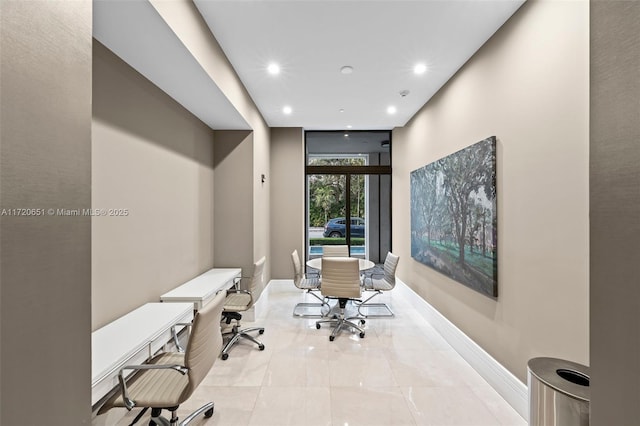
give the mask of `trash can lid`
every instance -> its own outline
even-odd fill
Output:
[[[545,357],[540,357],[529,360],[528,365],[528,371],[542,382],[559,392],[577,399],[589,402],[590,398],[590,393],[589,382],[590,378],[589,367],[581,364],[562,359]]]

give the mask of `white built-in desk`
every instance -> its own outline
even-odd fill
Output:
[[[142,364],[165,345],[172,338],[171,329],[175,324],[192,322],[193,316],[193,303],[148,303],[97,330],[92,333],[92,406],[110,393],[112,389],[118,385],[118,372],[124,365]]]
[[[195,310],[199,310],[215,297],[216,293],[222,290],[227,290],[233,286],[235,280],[241,277],[241,268],[214,268],[198,276],[161,296],[162,302],[188,302],[192,303]]]

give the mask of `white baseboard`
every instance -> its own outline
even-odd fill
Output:
[[[524,418],[528,422],[528,395],[527,386],[516,377],[426,301],[403,282],[396,277],[396,285],[394,292],[402,297],[420,313],[467,362]]]
[[[255,301],[254,306],[249,310],[243,313],[243,319],[248,322],[255,322],[259,318],[265,314],[268,309],[268,286],[273,283],[282,282],[280,281],[292,283],[292,280],[279,280],[270,280],[264,287],[257,301]]]

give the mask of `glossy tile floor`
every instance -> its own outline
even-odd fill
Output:
[[[444,425],[526,425],[525,421],[454,351],[442,337],[399,296],[390,293],[376,298],[389,304],[397,315],[391,319],[368,319],[366,325],[366,337],[361,339],[354,333],[345,330],[331,343],[328,338],[332,328],[326,325],[319,330],[315,329],[315,319],[300,319],[292,316],[293,307],[299,302],[316,300],[296,289],[292,282],[274,281],[265,289],[268,303],[258,314],[254,324],[266,327],[265,335],[259,336],[267,348],[262,352],[244,341],[232,349],[228,361],[219,359],[191,399],[180,407],[178,414],[182,419],[192,410],[212,399],[215,403],[214,416],[210,419],[198,418],[192,425],[238,426],[247,425],[263,426],[306,425],[359,426]],[[128,425],[139,411],[135,410],[125,415],[117,425]],[[148,413],[137,424],[148,425]],[[243,322],[243,326],[250,326],[254,323]]]

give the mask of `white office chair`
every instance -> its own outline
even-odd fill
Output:
[[[232,326],[232,331],[223,334],[231,337],[222,349],[221,358],[224,360],[228,359],[230,350],[232,346],[239,342],[241,338],[249,340],[257,345],[259,350],[265,350],[264,344],[259,341],[248,333],[257,331],[261,335],[266,330],[262,327],[254,327],[243,329],[238,328],[242,317],[241,313],[251,309],[255,302],[254,297],[258,292],[258,288],[262,283],[262,277],[265,261],[265,257],[263,257],[253,265],[253,272],[250,277],[250,291],[234,288],[227,291],[227,295],[224,306],[223,317],[226,323],[230,324],[232,320],[236,320],[236,324]]]
[[[321,282],[319,275],[315,274],[304,274],[301,262],[297,250],[294,250],[291,255],[294,272],[294,284],[296,287],[317,298],[322,303],[299,302],[294,308],[293,315],[297,317],[305,317],[309,318],[322,316],[321,312],[314,314],[310,314],[300,313],[299,310],[304,310],[308,308],[322,308],[322,306],[327,304],[324,299],[316,294],[315,292],[320,290]]]
[[[390,291],[394,288],[396,283],[395,274],[399,260],[399,257],[388,251],[384,265],[384,274],[372,274],[364,279],[363,285],[365,291],[372,291],[375,293],[367,298],[359,305],[358,310],[359,315],[369,318],[376,317],[393,317],[394,314],[386,303],[368,303],[371,299],[385,291]],[[379,307],[387,310],[389,314],[379,314],[373,315],[369,314],[365,315],[362,311],[363,306],[364,308],[373,307]]]
[[[349,257],[349,247],[346,245],[323,245],[323,252],[322,257]]]
[[[358,331],[361,338],[365,338],[365,330],[349,320],[354,319],[359,319],[361,325],[365,325],[365,320],[359,317],[346,317],[345,312],[346,305],[349,300],[357,300],[361,294],[361,285],[359,271],[359,263],[357,258],[343,258],[329,257],[322,259],[322,278],[321,293],[325,296],[331,298],[337,298],[340,311],[331,318],[317,321],[316,328],[320,329],[322,323],[329,323],[335,326],[329,338],[332,342],[336,335],[345,327],[349,327]]]
[[[210,402],[201,407],[180,422],[176,413],[179,406],[189,398],[207,374],[216,360],[223,342],[220,327],[220,320],[226,293],[221,292],[207,305],[196,313],[192,324],[184,324],[192,326],[187,345],[186,352],[165,352],[151,358],[147,364],[124,366],[119,373],[120,390],[99,410],[99,415],[114,407],[125,407],[129,410],[139,406],[145,408],[136,418],[132,424],[138,421],[148,408],[152,408],[150,426],[161,425],[165,426],[186,425],[203,412],[206,418],[213,416],[214,404]],[[137,371],[131,378],[125,380],[124,373],[127,369]],[[164,408],[172,413],[170,421],[160,415]],[[176,340],[176,348],[180,347]]]

